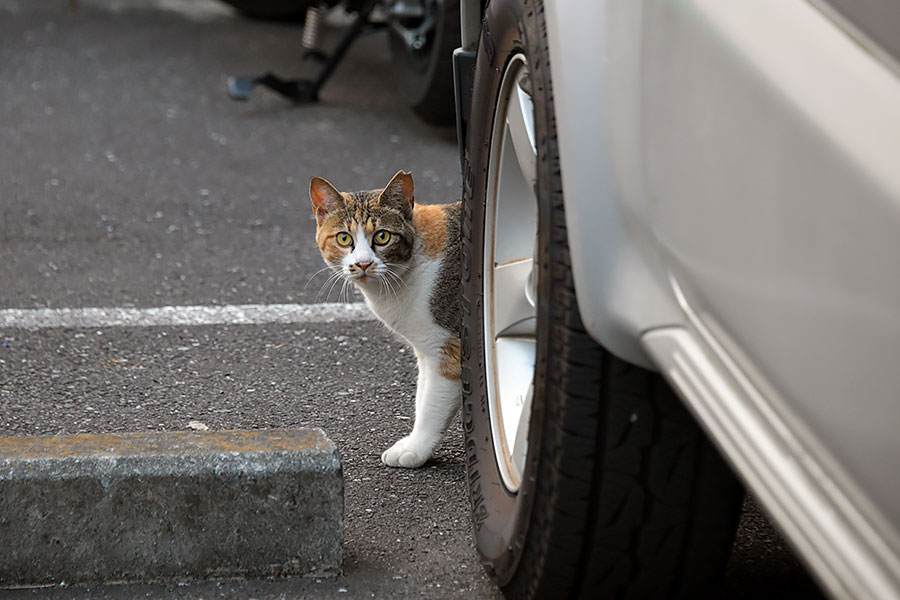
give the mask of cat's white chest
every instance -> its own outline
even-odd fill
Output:
[[[432,345],[437,338],[443,338],[440,326],[436,324],[431,313],[430,302],[431,294],[441,266],[440,260],[420,259],[405,277],[405,286],[398,285],[396,294],[383,293],[380,289],[372,290],[361,288],[367,304],[376,316],[391,329],[406,339],[417,349]]]

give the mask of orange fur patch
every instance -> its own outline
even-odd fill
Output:
[[[320,226],[317,230],[316,234],[316,238],[317,244],[321,252],[324,252],[327,244],[336,234],[333,229],[334,228]]]
[[[440,373],[446,378],[452,380],[459,380],[461,372],[460,357],[460,339],[457,335],[448,339],[442,347],[440,351]]]
[[[422,250],[428,257],[433,259],[438,258],[443,251],[446,243],[447,234],[446,223],[446,213],[444,205],[424,205],[418,204],[414,206],[413,219],[413,224],[418,236],[422,243]]]
[[[342,257],[346,254],[347,250],[338,246],[335,240],[336,234],[343,229],[342,225],[337,217],[329,215],[319,224],[316,233],[316,239],[319,249],[326,261],[333,262],[340,261]]]

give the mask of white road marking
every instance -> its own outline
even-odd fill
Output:
[[[115,13],[120,13],[131,10],[146,10],[169,11],[178,13],[182,16],[196,21],[203,22],[224,18],[235,19],[236,15],[234,10],[220,2],[213,0],[79,0],[77,8],[85,7]],[[0,10],[18,15],[24,11],[23,7],[31,2],[29,0],[0,0]]]
[[[0,309],[0,328],[12,328],[34,330],[48,328],[90,328],[121,327],[264,324],[269,323],[313,323],[355,320],[371,320],[375,318],[364,303],[322,303],[318,304],[289,304],[205,306],[168,306],[152,308],[84,308]]]

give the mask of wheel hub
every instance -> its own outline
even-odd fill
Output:
[[[536,165],[533,107],[528,80],[528,69],[524,56],[518,54],[510,62],[503,76],[491,140],[485,216],[484,289],[484,333],[489,404],[495,456],[505,485],[512,492],[516,492],[520,485],[527,452],[528,431],[532,402],[536,339],[536,292],[537,276],[534,257],[537,231],[537,204],[535,195]]]

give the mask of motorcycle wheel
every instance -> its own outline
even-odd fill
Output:
[[[441,126],[452,125],[455,121],[455,110],[452,65],[452,53],[460,44],[460,17],[459,0],[420,0],[403,4],[422,9],[420,14],[399,14],[396,8],[388,7],[388,22],[392,63],[397,83],[415,114],[428,123]]]
[[[740,484],[684,407],[659,375],[617,359],[589,337],[580,319],[571,272],[560,171],[547,40],[541,0],[493,0],[488,5],[477,56],[464,174],[461,322],[463,414],[466,456],[476,545],[486,570],[511,598],[701,598],[713,591],[729,555],[744,494]]]

